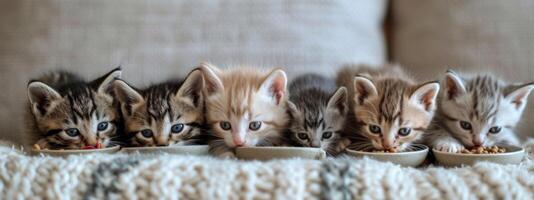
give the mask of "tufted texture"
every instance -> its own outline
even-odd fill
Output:
[[[534,162],[528,160],[519,165],[500,165],[488,163],[479,163],[472,167],[446,168],[431,166],[423,169],[407,168],[392,164],[366,159],[359,160],[348,158],[329,159],[321,161],[296,159],[265,162],[256,162],[221,160],[215,158],[168,155],[143,155],[129,156],[124,154],[106,155],[72,156],[65,158],[41,157],[30,157],[8,146],[0,146],[0,199],[155,199],[310,199],[395,199],[399,197],[406,199],[534,199]],[[528,144],[531,160],[534,142]]]

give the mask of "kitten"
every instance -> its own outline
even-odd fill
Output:
[[[31,116],[31,125],[29,128],[36,143],[41,149],[78,149],[88,146],[97,147],[101,145],[105,147],[111,144],[110,140],[114,138],[121,125],[118,105],[113,96],[112,83],[115,78],[119,78],[121,74],[120,68],[117,68],[102,77],[90,82],[85,81],[76,75],[71,73],[62,71],[48,74],[35,80],[29,82],[28,86],[29,110],[29,116]]]
[[[185,80],[174,80],[154,85],[142,90],[135,89],[122,80],[115,80],[115,91],[121,104],[121,110],[124,117],[125,125],[125,133],[122,140],[126,142],[126,146],[157,146],[180,145],[188,145],[198,143],[194,138],[200,134],[201,125],[204,123],[203,110],[202,88],[204,84],[201,72],[198,70],[194,70],[189,74]]]
[[[440,87],[439,83],[433,82],[418,84],[404,73],[399,66],[386,66],[380,69],[373,69],[362,66],[357,67],[346,67],[338,72],[338,84],[342,85],[348,88],[349,92],[351,113],[349,115],[353,125],[346,128],[354,142],[350,146],[351,149],[365,150],[373,150],[403,151],[408,150],[412,143],[420,139],[430,123],[435,111],[436,99]]]
[[[262,146],[280,145],[283,131],[287,128],[288,118],[286,111],[286,105],[287,101],[286,88],[287,80],[285,72],[279,69],[273,70],[267,73],[259,69],[253,68],[236,68],[223,71],[209,64],[203,64],[198,68],[203,72],[206,83],[204,91],[206,96],[206,119],[207,125],[210,129],[210,133],[213,138],[209,143],[211,153],[220,157],[232,158],[236,156],[233,151],[235,147]]]
[[[350,141],[343,136],[342,131],[345,124],[345,120],[348,110],[348,97],[346,87],[337,88],[335,81],[319,75],[311,74],[307,74],[297,78],[289,85],[290,100],[288,103],[288,109],[291,119],[289,130],[289,140],[297,146],[312,147],[322,148],[330,155],[336,155],[341,152]]]
[[[514,133],[513,129],[519,121],[526,104],[530,92],[534,87],[534,83],[519,85],[507,85],[494,77],[490,76],[482,76],[462,77],[449,70],[441,84],[443,88],[438,103],[438,111],[431,130],[426,140],[429,145],[438,150],[450,152],[458,152],[466,148],[471,148],[476,146],[509,145],[519,145],[518,139]]]

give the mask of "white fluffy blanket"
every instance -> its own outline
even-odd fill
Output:
[[[434,166],[419,169],[401,167],[397,165],[366,159],[339,158],[320,161],[295,159],[260,162],[221,160],[215,158],[168,155],[127,155],[123,154],[107,155],[72,156],[65,158],[29,156],[5,144],[0,146],[0,199],[400,199],[534,199],[534,161],[528,160],[519,165],[500,165],[489,163],[479,163],[472,167],[452,168],[445,168]],[[534,142],[526,146],[532,159]]]

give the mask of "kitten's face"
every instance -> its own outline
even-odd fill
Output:
[[[285,73],[281,70],[275,70],[267,74],[260,73],[256,70],[250,69],[236,69],[223,72],[212,66],[205,65],[200,67],[204,74],[207,84],[205,91],[207,95],[206,101],[207,111],[207,123],[210,127],[214,136],[223,140],[228,147],[245,146],[270,145],[277,142],[277,140],[286,126],[288,120],[285,107],[286,105],[286,85],[287,81]]]
[[[42,82],[33,82],[29,84],[28,89],[31,110],[42,138],[38,140],[37,144],[42,148],[55,149],[79,149],[85,146],[91,146],[95,147],[99,143],[106,147],[110,142],[111,137],[115,136],[117,129],[117,125],[119,118],[118,109],[117,109],[112,96],[111,83],[114,79],[120,77],[121,70],[114,70],[105,76],[90,83],[86,84],[81,83],[74,85],[61,94],[53,88]]]
[[[306,147],[312,147],[321,148],[331,154],[334,154],[335,148],[342,136],[342,131],[345,124],[346,115],[348,110],[347,97],[347,91],[344,86],[335,92],[329,100],[323,107],[314,109],[314,111],[318,111],[318,113],[314,113],[304,106],[296,106],[300,104],[294,104],[288,101],[288,108],[293,119],[290,127],[291,139],[300,145]]]
[[[520,119],[523,110],[527,102],[527,98],[531,90],[534,86],[530,85],[504,87],[500,81],[492,77],[486,76],[479,76],[466,81],[461,78],[452,72],[448,72],[442,84],[444,89],[440,96],[440,111],[443,117],[445,128],[466,147],[499,145],[503,141],[508,141],[509,137],[513,137],[513,129]]]
[[[430,123],[435,111],[435,103],[439,88],[439,83],[428,83],[417,86],[411,85],[401,80],[397,80],[389,79],[381,80],[375,84],[368,78],[357,76],[354,80],[355,101],[354,112],[359,125],[359,129],[360,135],[370,142],[371,146],[368,143],[366,148],[371,147],[378,150],[390,150],[403,151],[413,142],[421,137],[423,133]]]
[[[200,126],[204,119],[202,114],[203,106],[201,91],[203,84],[203,80],[200,71],[193,71],[181,85],[178,83],[170,83],[153,86],[141,92],[137,91],[121,80],[115,81],[115,88],[117,96],[121,103],[121,108],[125,121],[125,128],[128,139],[129,146],[156,146],[179,145],[189,144],[192,137],[200,134]]]

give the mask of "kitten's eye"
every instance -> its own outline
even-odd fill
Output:
[[[333,133],[331,132],[324,132],[322,136],[323,139],[328,139],[332,137]]]
[[[108,122],[102,122],[98,124],[97,129],[99,131],[103,131],[107,129],[109,124]]]
[[[503,127],[497,126],[493,126],[495,127],[490,128],[489,132],[493,134],[497,134],[497,133],[501,132],[502,128]]]
[[[381,132],[381,128],[379,126],[375,125],[369,125],[369,131],[375,134],[380,134]]]
[[[70,129],[66,129],[65,132],[68,136],[72,137],[76,137],[80,135],[80,133],[78,129],[76,128],[68,128]]]
[[[141,135],[146,138],[150,138],[153,137],[153,134],[152,130],[148,129],[145,129],[141,131]]]
[[[221,129],[226,130],[226,131],[231,129],[231,124],[229,122],[223,121],[225,122],[220,122],[220,125]]]
[[[174,133],[178,133],[182,132],[182,131],[184,128],[184,124],[179,123],[181,124],[176,124],[171,127],[171,132]]]
[[[249,129],[255,131],[260,129],[262,124],[260,121],[254,121],[253,123],[252,121],[249,125]]]
[[[300,139],[303,140],[308,140],[308,135],[305,133],[300,133],[296,136]]]
[[[408,136],[411,132],[411,128],[401,128],[400,130],[399,128],[398,134],[401,136]]]
[[[471,123],[464,121],[460,121],[460,126],[465,130],[471,130],[472,128],[472,127]]]

